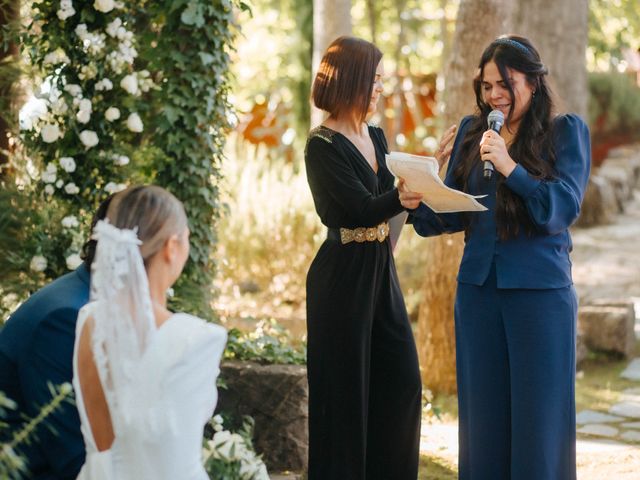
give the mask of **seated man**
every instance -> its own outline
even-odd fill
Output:
[[[91,263],[95,253],[96,241],[90,240],[84,245],[84,263],[74,271],[63,276],[35,293],[13,313],[0,332],[0,390],[17,403],[17,409],[8,411],[9,434],[23,426],[25,417],[33,418],[38,415],[42,406],[48,404],[52,397],[49,385],[55,386],[72,381],[72,362],[75,334],[75,328],[78,312],[89,300]],[[78,413],[74,404],[64,401],[60,408],[47,417],[31,438],[29,444],[20,446],[17,452],[27,460],[27,478],[41,480],[75,479],[84,461],[85,451]],[[101,204],[92,221],[92,231],[97,220],[104,219],[111,197]]]

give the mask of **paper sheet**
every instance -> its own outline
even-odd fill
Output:
[[[487,195],[473,196],[446,186],[438,175],[438,163],[435,158],[408,154],[401,152],[390,152],[386,157],[387,166],[395,177],[404,179],[409,190],[423,194],[423,202],[436,213],[448,213],[466,211],[484,211],[488,209],[475,200]]]

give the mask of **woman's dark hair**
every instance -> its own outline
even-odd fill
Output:
[[[366,117],[372,93],[377,67],[382,57],[382,52],[373,44],[362,39],[348,36],[342,36],[333,41],[325,53],[320,63],[312,88],[312,99],[316,107],[328,112],[332,116],[336,118],[352,112],[360,116],[363,121]]]
[[[523,73],[534,92],[530,105],[520,121],[517,133],[509,149],[509,154],[533,176],[542,179],[553,178],[555,158],[552,139],[552,124],[554,112],[553,94],[546,78],[548,70],[541,61],[539,53],[527,38],[514,35],[497,37],[484,51],[480,60],[478,73],[473,81],[473,86],[478,110],[470,125],[461,145],[460,154],[462,160],[454,172],[456,180],[466,192],[472,171],[479,165],[480,152],[478,146],[483,133],[487,130],[487,117],[492,107],[483,100],[482,85],[485,65],[491,61],[495,63],[511,99],[511,106],[503,128],[507,128],[512,118],[515,101],[515,96],[509,80],[508,68]],[[521,198],[504,185],[504,178],[499,174],[496,201],[496,219],[499,238],[504,239],[517,236],[521,225],[530,236],[535,230]]]
[[[83,260],[88,271],[91,272],[91,266],[95,257],[97,242],[97,240],[92,239],[93,231],[98,221],[106,219],[107,211],[115,194],[111,194],[100,204],[92,219],[90,228],[89,239],[84,244],[82,248],[81,257]]]

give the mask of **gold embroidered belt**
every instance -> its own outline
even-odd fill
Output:
[[[389,236],[389,224],[385,222],[373,227],[360,227],[353,229],[343,228],[337,229],[329,228],[329,238],[338,239],[338,233],[341,244],[347,244],[353,242],[361,243],[366,242],[373,242],[375,241],[382,242]]]

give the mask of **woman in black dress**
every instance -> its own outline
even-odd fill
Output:
[[[421,405],[421,384],[416,349],[397,275],[388,235],[388,220],[403,211],[393,177],[385,164],[386,142],[382,129],[367,124],[366,120],[375,110],[382,88],[383,67],[380,50],[369,42],[351,37],[340,37],[330,45],[321,62],[312,90],[314,105],[330,114],[324,123],[310,132],[305,153],[307,174],[317,213],[328,228],[328,236],[311,264],[307,279],[307,300],[309,407],[309,480],[415,480],[417,476]]]

